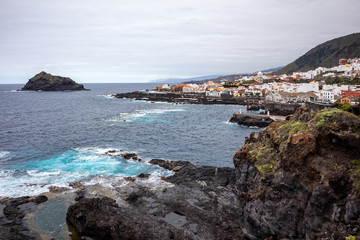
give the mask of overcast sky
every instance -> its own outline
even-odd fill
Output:
[[[0,83],[23,83],[40,71],[46,71],[53,74],[70,77],[80,83],[101,82],[145,82],[150,80],[174,77],[188,77],[217,74],[228,74],[249,72],[286,65],[317,45],[328,40],[360,31],[360,0],[185,0],[63,0],[59,1],[41,0],[0,0]]]

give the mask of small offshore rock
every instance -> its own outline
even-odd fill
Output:
[[[139,173],[141,174],[137,175],[137,177],[145,179],[148,179],[151,175],[152,174]]]
[[[79,84],[67,77],[55,76],[52,75],[43,71],[37,74],[27,82],[25,86],[20,90],[25,91],[71,91],[86,90],[82,84]]]

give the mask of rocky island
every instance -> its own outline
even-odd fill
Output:
[[[43,71],[42,71],[29,80],[26,84],[21,90],[24,91],[71,91],[86,90],[82,84],[79,84],[67,77],[55,76],[52,75]]]
[[[273,122],[265,129],[257,133],[252,133],[246,140],[245,145],[233,156],[234,168],[230,168],[194,165],[188,162],[179,162],[156,159],[149,162],[173,171],[175,175],[160,178],[154,185],[154,176],[147,174],[141,174],[135,177],[126,177],[114,184],[110,191],[107,186],[88,187],[80,182],[70,185],[77,189],[73,202],[67,211],[66,220],[72,232],[72,239],[79,239],[78,236],[87,239],[308,239],[356,239],[360,234],[360,157],[360,117],[345,111],[331,108],[313,112],[307,106],[303,106],[285,121]],[[46,204],[46,197],[6,199],[1,202],[3,211],[0,217],[1,235],[14,237],[17,233],[23,239],[36,239],[35,231],[25,223],[34,206]],[[121,154],[110,150],[108,155]],[[14,227],[8,227],[13,221]]]

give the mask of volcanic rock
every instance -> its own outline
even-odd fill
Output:
[[[264,116],[252,114],[247,114],[235,113],[231,119],[230,118],[229,122],[236,123],[239,125],[250,127],[250,126],[261,127],[261,128],[269,126],[274,120],[267,116]]]
[[[71,79],[66,77],[56,76],[54,76],[50,74],[43,71],[36,75],[28,81],[26,85],[20,90],[25,91],[69,91],[82,90],[86,90],[83,85],[77,83]]]
[[[23,220],[26,214],[32,210],[35,205],[40,204],[46,201],[48,197],[41,195],[34,198],[26,197],[22,197],[4,200],[1,204],[5,206],[3,210],[3,215],[0,215],[0,239],[3,240],[13,239],[16,240],[33,240],[40,239],[40,235],[34,231],[30,230],[26,223]]]
[[[148,162],[155,165],[157,165],[166,169],[171,170],[177,169],[178,170],[182,167],[186,165],[191,165],[193,164],[187,161],[174,161],[159,159],[153,159]]]
[[[350,113],[337,109],[325,109],[318,112],[311,112],[306,106],[298,109],[288,121],[273,123],[264,130],[257,133],[252,133],[244,145],[234,156],[234,163],[236,171],[236,192],[243,205],[240,221],[249,237],[256,239],[261,239],[278,236],[285,236],[289,238],[314,239],[330,230],[321,227],[332,223],[331,232],[335,235],[346,237],[343,225],[348,223],[351,229],[360,223],[359,193],[360,185],[360,118]],[[356,231],[358,237],[360,232]]]

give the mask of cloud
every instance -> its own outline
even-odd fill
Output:
[[[295,59],[316,45],[333,38],[359,31],[358,24],[360,16],[357,12],[360,7],[360,2],[356,0],[337,1],[333,0],[302,1],[288,0],[259,0],[255,1],[235,0],[222,1],[214,0],[186,0],[182,1],[168,0],[138,0],[134,1],[116,0],[101,1],[97,0],[60,1],[32,0],[25,1],[17,0],[1,0],[0,5],[0,82],[7,83],[7,79],[19,79],[23,82],[41,70],[46,70],[55,74],[70,76],[81,82],[134,81],[147,81],[154,78],[191,76],[248,72],[284,65]]]

